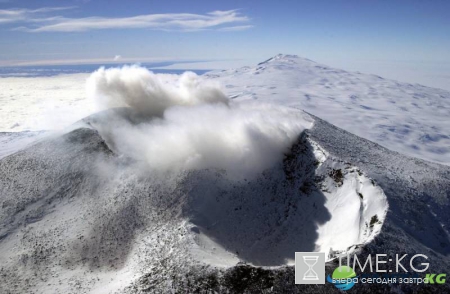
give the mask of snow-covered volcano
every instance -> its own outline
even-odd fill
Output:
[[[103,288],[120,292],[143,274],[150,273],[162,281],[166,275],[180,274],[199,263],[212,269],[227,270],[242,262],[253,266],[293,266],[295,251],[323,251],[331,260],[336,252],[346,252],[371,241],[380,231],[386,215],[388,204],[382,189],[368,178],[359,168],[332,156],[303,133],[283,160],[251,179],[237,179],[228,177],[226,170],[211,169],[160,173],[142,171],[137,162],[122,159],[103,140],[100,133],[89,126],[98,126],[101,120],[93,118],[84,120],[87,124],[62,136],[44,140],[0,161],[2,200],[2,276],[8,277],[2,285],[5,291],[11,289],[8,280],[13,280],[21,285],[21,291],[29,291],[31,285],[44,294],[53,290],[66,293],[72,291],[71,283],[79,283],[80,289],[96,292]],[[188,268],[171,271],[174,266]]]
[[[280,54],[255,66],[209,73],[208,76],[221,82],[224,86],[228,95],[236,99],[252,99],[292,106],[302,109],[354,134],[378,143],[387,148],[416,157],[445,164],[450,164],[450,91],[399,82],[372,75],[332,68],[298,56]]]
[[[120,71],[99,72],[95,77],[103,88],[95,88],[96,92],[122,107],[87,117],[64,132],[38,137],[39,141],[27,146],[30,134],[2,134],[3,142],[9,146],[0,161],[0,293],[181,293],[204,292],[231,293],[298,293],[311,292],[326,293],[335,289],[330,284],[322,286],[295,286],[292,263],[295,251],[323,251],[330,261],[337,252],[428,254],[431,272],[445,272],[450,266],[449,210],[450,206],[450,167],[405,156],[347,132],[313,115],[278,105],[297,101],[290,87],[299,80],[314,86],[312,75],[308,81],[298,70],[317,72],[316,63],[291,56],[278,56],[258,66],[265,69],[245,69],[208,75],[212,79],[223,79],[226,88],[240,97],[227,101],[213,86],[204,87],[189,75],[179,88],[173,89],[141,69],[137,78]],[[394,288],[384,284],[381,289],[387,291],[411,291],[410,285]],[[266,93],[272,82],[287,95]],[[245,77],[253,95],[239,92]],[[200,90],[213,94],[191,98]],[[155,100],[161,108],[155,114],[151,107]],[[361,286],[358,291],[371,293],[371,289]],[[169,102],[157,100],[174,94]],[[263,100],[279,104],[267,106]]]

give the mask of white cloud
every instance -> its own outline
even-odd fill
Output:
[[[100,69],[92,74],[87,82],[87,96],[98,103],[100,109],[122,107],[127,107],[137,120],[132,122],[125,116],[116,115],[112,112],[103,112],[90,121],[91,125],[98,129],[109,145],[118,153],[134,159],[145,167],[157,171],[215,168],[227,170],[230,176],[247,178],[282,161],[283,157],[304,129],[311,126],[311,122],[304,117],[302,111],[296,109],[261,103],[260,101],[248,101],[238,102],[230,100],[222,91],[220,85],[188,71],[180,76],[155,74],[139,66],[126,66],[121,68]]]
[[[27,22],[43,22],[54,21],[61,17],[37,18],[42,14],[59,11],[68,10],[76,8],[74,5],[69,7],[45,7],[37,9],[26,9],[22,8],[6,9],[0,9],[0,24],[4,23]]]
[[[195,105],[205,103],[217,103],[228,104],[228,98],[222,93],[220,89],[215,83],[204,81],[193,72],[187,72],[180,76],[177,87],[168,86],[161,76],[149,71],[145,68],[137,66],[125,66],[121,68],[111,68],[109,69],[101,68],[92,74],[87,83],[87,87],[88,97],[95,98],[108,108],[113,107],[130,107],[138,111],[151,115],[161,116],[166,109],[175,105]]]
[[[107,64],[115,62],[111,57],[106,58],[97,58],[75,59],[48,59],[25,61],[16,60],[5,63],[0,59],[0,65],[26,66],[54,65],[63,65],[86,64]],[[171,63],[176,62],[185,62],[189,60],[184,58],[177,57],[129,57],[127,58],[121,57],[120,61],[124,63],[128,63],[159,62],[167,62]]]
[[[155,30],[176,31],[196,31],[212,29],[234,31],[251,28],[251,25],[235,25],[251,21],[248,17],[239,13],[237,10],[217,11],[209,12],[205,14],[181,13],[150,14],[126,17],[118,17],[114,18],[97,16],[81,18],[69,18],[61,16],[55,16],[44,18],[35,18],[36,14],[69,9],[73,7],[55,7],[51,8],[44,8],[33,10],[22,9],[0,10],[0,23],[5,22],[22,22],[29,25],[22,25],[13,30],[29,32],[80,32],[92,30],[146,28]]]
[[[218,30],[222,31],[241,31],[253,28],[255,26],[251,25],[243,25],[241,26],[237,26],[225,27]]]
[[[121,55],[115,55],[114,60],[115,61],[117,61],[121,59],[122,58]]]

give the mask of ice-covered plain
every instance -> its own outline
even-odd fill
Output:
[[[0,132],[36,131],[62,129],[67,126],[85,116],[91,114],[94,110],[93,103],[86,99],[85,86],[85,82],[88,75],[84,74],[75,74],[71,75],[61,75],[50,77],[31,77],[27,78],[15,77],[0,78],[0,110],[1,114],[0,125]]]

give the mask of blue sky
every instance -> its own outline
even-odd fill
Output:
[[[449,75],[450,61],[450,1],[442,0],[425,1],[421,0],[395,1],[346,0],[314,1],[288,0],[282,1],[242,1],[234,0],[222,1],[200,0],[190,1],[156,0],[140,1],[96,0],[43,0],[39,1],[13,0],[0,0],[0,64],[43,63],[64,62],[112,61],[119,54],[122,61],[205,59],[238,60],[250,63],[281,53],[297,54],[320,62],[353,70],[374,68],[373,72],[387,64],[393,69],[403,67],[418,71],[427,68],[431,75]]]

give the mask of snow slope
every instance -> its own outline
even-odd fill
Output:
[[[302,136],[283,161],[252,179],[237,180],[228,176],[225,170],[209,169],[160,173],[141,170],[138,163],[111,151],[98,132],[81,123],[80,127],[62,136],[53,136],[0,160],[1,222],[0,240],[2,292],[73,293],[84,291],[91,293],[121,292],[146,273],[151,273],[162,288],[168,282],[167,277],[183,272],[199,264],[221,270],[231,268],[240,262],[262,266],[292,265],[295,251],[347,251],[351,247],[369,242],[379,233],[387,210],[386,198],[381,189],[375,185],[357,168],[330,155],[318,145]],[[370,223],[375,214],[380,222]]]
[[[450,91],[393,81],[378,76],[346,71],[329,67],[298,56],[280,54],[256,66],[206,73],[208,77],[220,81],[223,85],[227,94],[236,100],[253,99],[296,107],[302,109],[354,134],[378,143],[387,148],[406,154],[428,160],[450,164]]]
[[[27,131],[23,132],[0,132],[0,159],[16,152],[34,143],[40,139],[44,138],[51,134],[48,132],[34,132]]]
[[[444,166],[406,157],[343,131],[315,117],[313,129],[305,131],[282,162],[252,179],[237,180],[228,178],[226,171],[213,169],[180,172],[156,173],[143,172],[138,163],[113,153],[97,131],[82,124],[68,134],[47,138],[21,151],[0,160],[1,221],[0,242],[0,285],[2,293],[133,293],[206,290],[237,293],[252,289],[256,292],[267,291],[277,293],[329,292],[333,289],[330,284],[320,288],[296,287],[293,282],[292,258],[295,251],[325,251],[332,255],[338,252],[364,249],[363,253],[424,253],[429,255],[430,271],[442,271],[449,266],[449,220],[446,214],[449,208],[450,169]]]

